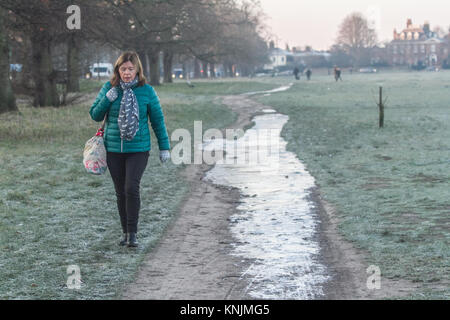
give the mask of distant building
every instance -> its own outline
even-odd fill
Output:
[[[264,66],[264,69],[269,70],[273,70],[273,69],[288,65],[303,65],[312,67],[316,67],[319,65],[323,66],[330,60],[331,54],[328,52],[317,51],[313,50],[300,52],[294,48],[293,52],[277,48],[273,48],[275,49],[271,49],[269,56],[271,63]]]
[[[278,67],[285,66],[287,65],[287,56],[291,53],[287,51],[282,49],[277,48],[273,48],[272,50],[271,48],[269,55],[270,63],[265,65],[264,64],[264,69],[269,70],[273,70]]]
[[[415,66],[419,65],[428,66],[440,66],[448,57],[449,52],[448,45],[446,40],[438,37],[436,33],[431,31],[430,25],[427,21],[423,26],[414,26],[411,19],[407,20],[406,28],[400,32],[394,29],[394,37],[391,43],[387,45],[387,56],[388,54],[390,64],[394,66]]]
[[[295,58],[303,58],[320,57],[325,59],[328,60],[330,59],[331,55],[329,52],[319,51],[313,50],[309,50],[311,51],[304,51],[302,52],[296,51],[292,53],[289,55]]]

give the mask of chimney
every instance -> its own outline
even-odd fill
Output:
[[[393,34],[393,39],[396,40],[397,40],[398,34],[397,36],[397,31],[398,30],[394,29]]]
[[[412,25],[412,19],[408,19],[407,22],[407,29],[409,29]]]
[[[427,21],[426,21],[423,27],[424,32],[427,36],[429,34],[431,30],[430,25],[431,24]]]

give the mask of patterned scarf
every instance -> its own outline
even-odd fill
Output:
[[[139,81],[137,76],[132,82],[126,83],[120,80],[120,85],[123,91],[123,96],[121,102],[119,115],[118,122],[120,130],[121,138],[124,140],[131,141],[135,136],[139,128],[139,106],[135,95],[132,89],[137,85],[138,81]]]

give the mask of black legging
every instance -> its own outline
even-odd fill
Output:
[[[136,233],[138,224],[140,205],[140,181],[147,165],[149,156],[149,152],[127,153],[119,153],[107,152],[107,163],[115,188],[117,198],[117,202],[123,233]]]

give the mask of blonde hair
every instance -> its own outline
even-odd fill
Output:
[[[143,69],[141,61],[137,53],[132,51],[127,51],[120,56],[115,63],[114,68],[114,73],[111,79],[111,83],[112,87],[118,86],[121,78],[120,77],[119,69],[121,65],[129,61],[133,64],[136,69],[138,78],[139,79],[138,86],[142,86],[146,84],[146,79],[143,73]]]

